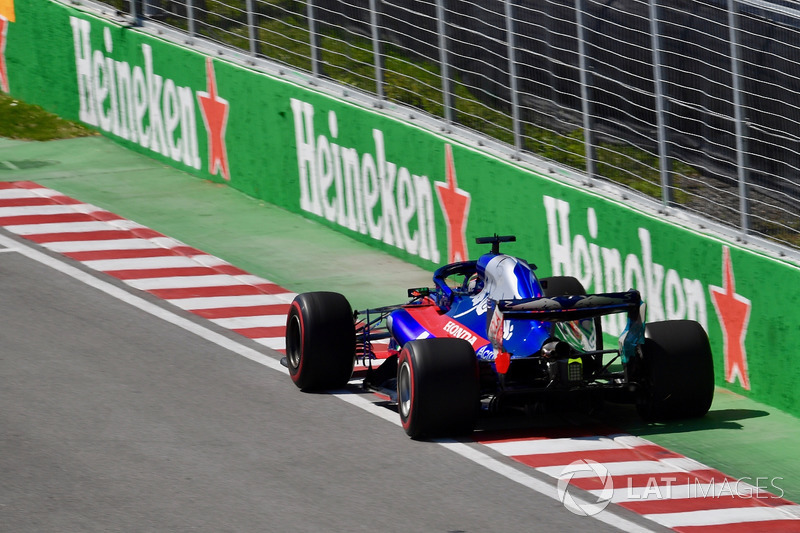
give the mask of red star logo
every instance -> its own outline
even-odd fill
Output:
[[[198,91],[197,96],[208,135],[209,153],[209,173],[213,175],[220,173],[225,180],[230,180],[230,176],[225,139],[225,133],[229,108],[228,101],[219,97],[217,93],[215,74],[211,57],[206,59],[207,92]]]
[[[0,90],[6,93],[10,93],[7,71],[5,57],[6,38],[9,21],[6,17],[0,15]]]
[[[467,217],[471,197],[469,193],[457,188],[456,175],[451,145],[447,144],[445,148],[445,160],[446,182],[435,182],[437,195],[446,220],[448,237],[448,262],[467,261],[466,229]]]
[[[724,343],[725,375],[726,382],[733,383],[737,376],[744,389],[750,390],[746,354],[744,344],[751,307],[751,301],[735,293],[735,284],[729,248],[723,247],[723,287],[708,286],[709,288],[722,330]]]

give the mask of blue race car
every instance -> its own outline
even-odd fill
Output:
[[[457,435],[472,431],[480,411],[495,412],[505,408],[570,404],[574,402],[599,406],[604,400],[634,403],[644,420],[703,416],[709,409],[714,395],[714,372],[709,340],[702,326],[695,321],[675,320],[644,324],[644,305],[638,291],[587,295],[581,283],[573,277],[536,278],[535,266],[522,259],[500,253],[500,243],[516,241],[514,235],[476,238],[478,244],[491,244],[491,251],[476,260],[452,263],[437,269],[433,276],[434,288],[409,288],[407,303],[354,312],[344,295],[331,292],[302,293],[294,299],[287,317],[285,363],[295,384],[304,391],[344,388],[352,377],[356,359],[369,365],[363,384],[366,388],[385,393],[397,406],[404,429],[411,438]],[[614,313],[627,313],[627,326],[613,349],[604,349],[600,317]],[[376,347],[388,341],[379,359]]]

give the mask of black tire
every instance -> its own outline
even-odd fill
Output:
[[[286,356],[291,378],[300,389],[306,391],[336,389],[344,387],[352,375],[355,357],[355,325],[351,306],[343,295],[331,292],[314,292],[299,294],[292,303],[287,317],[286,336]]]
[[[552,276],[554,277],[542,278],[539,281],[543,291],[543,296],[548,297],[568,295],[573,296],[577,296],[586,295],[587,293],[581,282],[576,278],[569,276]],[[598,350],[603,350],[603,339],[601,318],[597,317],[594,321],[596,336],[596,344],[595,348]],[[589,371],[593,372],[602,367],[602,357],[597,356],[590,366]]]
[[[646,324],[642,363],[639,379],[642,385],[637,402],[637,409],[641,417],[647,421],[700,417],[707,413],[713,400],[715,383],[714,376],[713,359],[707,334],[698,322],[687,320],[673,320]]]
[[[545,297],[549,297],[567,295],[587,295],[586,290],[578,279],[570,276],[552,276],[554,277],[542,278],[539,281]]]
[[[472,433],[479,408],[479,382],[477,358],[471,345],[465,340],[450,338],[437,338],[411,341],[405,344],[399,356],[397,385],[398,395],[398,409],[404,430],[411,438],[449,436]]]

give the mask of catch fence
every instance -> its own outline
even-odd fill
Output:
[[[744,241],[753,235],[800,250],[800,12],[792,1],[720,0],[397,0],[109,0],[109,4],[140,22],[168,26],[188,34],[189,39],[202,38],[367,93],[380,102],[400,103],[429,116],[505,144],[515,155],[533,155],[582,172],[590,182],[605,179],[658,200],[664,207],[691,212],[733,229]]]

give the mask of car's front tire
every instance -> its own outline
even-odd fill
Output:
[[[297,295],[292,303],[287,317],[286,334],[286,359],[292,381],[302,390],[307,391],[333,389],[344,387],[352,375],[355,357],[355,325],[351,306],[343,295],[331,292],[312,292]]]
[[[399,355],[397,385],[398,391],[398,409],[404,430],[412,438],[447,436],[454,436],[471,432],[474,428],[479,406],[479,383],[477,359],[473,348],[467,341],[451,338],[437,338],[411,341],[405,344]]]

